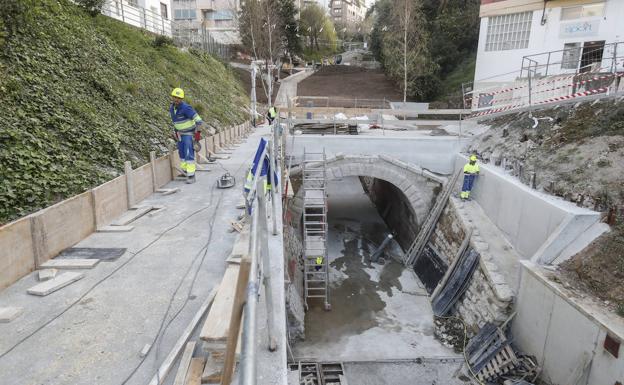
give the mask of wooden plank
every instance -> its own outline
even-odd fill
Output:
[[[45,296],[83,278],[85,274],[74,272],[66,272],[59,275],[53,279],[44,282],[34,286],[28,289],[27,292],[29,294],[41,296]]]
[[[223,368],[222,363],[211,353],[207,360],[205,365],[204,370],[201,376],[201,384],[219,384],[221,381]]]
[[[233,306],[239,269],[239,265],[230,264],[227,268],[225,272],[213,304],[209,312],[200,334],[200,338],[205,341],[223,341],[227,340],[230,319]]]
[[[195,341],[187,342],[184,352],[180,361],[173,385],[185,385],[187,375],[195,347],[196,343]]]
[[[53,259],[46,262],[40,265],[40,268],[45,268],[68,269],[90,269],[97,265],[101,261],[98,259],[84,259],[79,258],[75,259]]]
[[[97,232],[106,233],[131,232],[134,228],[134,226],[104,226],[97,229]]]
[[[201,378],[206,362],[206,357],[197,357],[192,359],[189,368],[189,370],[186,378],[185,385],[201,385]]]
[[[2,307],[4,308],[0,308],[0,323],[8,323],[12,321],[18,317],[23,313],[23,308],[19,307]]]
[[[246,289],[248,282],[251,263],[249,256],[245,256],[242,260],[239,268],[235,292],[235,297],[228,330],[227,345],[223,373],[221,381],[221,385],[230,385],[236,359],[236,351],[239,339],[239,335],[241,330],[241,319],[246,296]]]
[[[212,303],[216,294],[217,290],[213,289],[208,296],[190,323],[186,328],[170,352],[161,365],[158,370],[158,374],[153,377],[149,383],[149,385],[160,385],[164,382],[174,363],[199,322],[206,312]]]
[[[137,209],[128,211],[119,218],[111,223],[111,225],[118,226],[122,226],[127,225],[132,222],[148,213],[152,208],[151,206],[142,207]]]

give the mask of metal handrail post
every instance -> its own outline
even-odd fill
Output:
[[[254,210],[250,227],[250,234],[249,253],[251,261],[249,276],[249,280],[246,292],[246,300],[243,312],[243,326],[241,338],[242,342],[241,347],[240,371],[239,382],[240,385],[256,385],[256,337],[257,305],[259,289],[258,280],[258,234],[259,210]]]
[[[266,207],[266,196],[264,193],[259,195],[257,200],[258,224],[257,230],[259,233],[259,255],[261,259],[262,267],[262,283],[265,289],[267,317],[268,349],[274,352],[277,348],[277,343],[275,338],[274,329],[273,294],[271,283],[271,274],[270,259],[268,239],[268,229]]]

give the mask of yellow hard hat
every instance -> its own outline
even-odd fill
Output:
[[[184,99],[184,91],[180,88],[176,88],[171,92],[171,96],[182,99]]]
[[[471,160],[469,161],[477,161],[477,157],[474,153],[473,155],[471,155],[469,159]]]

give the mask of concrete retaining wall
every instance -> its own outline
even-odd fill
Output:
[[[498,167],[480,164],[481,174],[476,181],[473,191],[472,198],[477,201],[490,220],[500,229],[519,255],[525,259],[531,258],[542,263],[550,263],[576,238],[594,224],[600,220],[600,213],[578,207],[567,201],[533,190],[512,177],[506,174]],[[465,155],[457,155],[456,167],[460,168],[468,161]]]
[[[129,209],[126,175],[122,175],[91,190],[63,201],[25,217],[0,227],[0,291],[32,271],[40,264],[56,256],[61,251],[74,245],[101,227],[106,226]],[[132,171],[131,178],[135,203],[139,202],[153,193],[155,188],[159,188],[172,180],[171,157],[177,158],[176,151],[155,160],[153,165],[149,163]],[[237,130],[229,127],[228,132],[246,134],[251,130],[250,124],[246,123]],[[209,137],[206,141],[214,143],[215,137]]]
[[[34,251],[32,246],[31,221],[31,217],[26,217],[1,227],[0,228],[0,290],[4,289],[21,277],[26,275],[35,269],[35,262]]]
[[[619,348],[619,359],[604,349],[604,342],[607,334],[621,343],[624,342],[624,320],[587,298],[581,298],[549,279],[554,273],[546,271],[534,263],[523,261],[523,272],[517,306],[517,314],[512,325],[514,340],[522,351],[535,356],[543,369],[542,377],[553,384],[562,385],[575,384],[580,385],[615,384],[624,380],[624,349]]]
[[[447,175],[453,173],[456,156],[462,146],[462,142],[453,137],[375,137],[340,135],[306,135],[296,135],[293,146],[292,137],[286,139],[287,154],[294,155],[297,160],[302,159],[304,147],[309,152],[320,152],[325,148],[328,158],[342,153],[352,155],[387,156],[428,170],[435,173]]]

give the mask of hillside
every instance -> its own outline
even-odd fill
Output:
[[[216,128],[244,121],[247,97],[232,72],[213,57],[197,52],[184,52],[172,46],[170,41],[147,33],[101,15],[94,17],[68,0],[4,0],[0,15],[0,114],[3,119],[0,132],[0,224],[85,190],[112,178],[122,171],[124,161],[131,160],[135,166],[146,162],[152,149],[161,153],[174,142],[170,139],[171,127],[168,115],[169,93],[173,87],[184,87],[189,101],[209,124]]]

